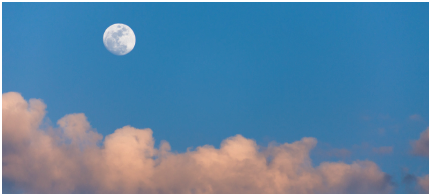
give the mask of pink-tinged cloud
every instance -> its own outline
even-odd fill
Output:
[[[429,194],[429,175],[426,175],[422,177],[417,177],[417,181],[418,187],[420,192]]]
[[[428,128],[420,134],[420,138],[417,140],[411,141],[410,143],[412,147],[412,154],[419,156],[424,156],[429,157],[429,128]]]
[[[410,116],[409,115],[409,119],[415,121],[421,121],[422,119],[422,117],[418,114],[414,114]]]
[[[185,153],[172,153],[168,142],[163,141],[158,149],[154,147],[154,140],[151,129],[139,129],[128,126],[115,130],[113,134],[106,136],[102,145],[97,145],[103,137],[93,130],[83,114],[73,114],[67,115],[58,121],[59,128],[48,127],[41,129],[40,125],[45,114],[45,104],[40,100],[32,99],[27,103],[19,93],[10,92],[3,95],[3,179],[13,183],[18,189],[28,193],[389,193],[393,188],[388,175],[382,172],[373,161],[358,161],[348,164],[341,162],[324,162],[313,168],[309,154],[310,150],[316,145],[317,140],[313,138],[304,138],[299,141],[261,148],[252,140],[239,135],[224,139],[219,150],[207,144]]]

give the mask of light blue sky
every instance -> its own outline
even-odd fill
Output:
[[[297,141],[304,137],[315,137],[319,143],[311,155],[315,164],[325,160],[339,161],[370,160],[376,162],[383,171],[391,175],[398,186],[396,192],[403,193],[408,191],[402,183],[403,168],[408,168],[410,173],[421,176],[428,173],[429,157],[415,157],[410,154],[410,140],[419,139],[419,134],[429,126],[429,39],[428,3],[3,3],[2,47],[3,51],[3,93],[13,91],[21,93],[25,99],[40,98],[47,104],[48,117],[52,124],[65,115],[72,113],[85,113],[93,128],[105,136],[126,125],[153,130],[157,145],[162,140],[167,140],[174,151],[183,152],[188,148],[209,144],[218,147],[222,139],[239,134],[254,140],[265,147],[272,140],[280,143]],[[132,28],[136,36],[136,47],[126,56],[115,56],[105,49],[102,39],[105,29],[115,23],[124,23]],[[326,156],[333,148],[350,150],[350,156]],[[384,155],[375,153],[371,149],[391,145],[394,152]]]

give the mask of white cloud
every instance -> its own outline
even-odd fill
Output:
[[[195,151],[189,151],[185,153],[172,153],[168,142],[163,141],[158,149],[154,147],[154,140],[151,129],[139,129],[128,126],[118,129],[112,134],[107,136],[102,146],[96,145],[103,137],[91,128],[84,114],[73,114],[67,115],[58,121],[59,128],[48,127],[44,129],[38,128],[45,114],[46,105],[40,100],[32,99],[27,103],[19,93],[3,93],[3,178],[11,182],[19,189],[29,193],[389,193],[392,188],[389,176],[381,171],[375,163],[370,161],[358,161],[348,164],[341,162],[324,162],[316,167],[312,166],[309,152],[317,143],[316,138],[304,138],[299,141],[261,149],[254,141],[239,135],[225,139],[219,150],[209,145],[197,147]]]

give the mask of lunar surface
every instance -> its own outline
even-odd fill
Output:
[[[133,30],[128,26],[124,24],[118,23],[110,26],[106,29],[104,34],[103,37],[103,41],[106,48],[112,53],[116,55],[124,55],[128,53],[134,48],[136,39]]]

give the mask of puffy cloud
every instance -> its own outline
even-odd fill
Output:
[[[419,156],[429,157],[429,128],[428,128],[420,134],[420,138],[417,140],[411,141],[410,143],[412,147],[412,154]],[[417,189],[421,192],[425,193],[429,193],[429,176],[427,173],[427,175],[420,177],[415,177],[415,181],[417,182]]]
[[[427,174],[423,176],[422,177],[407,173],[403,178],[402,183],[406,184],[406,186],[408,190],[408,192],[413,193],[428,193],[429,191],[429,175]],[[411,185],[415,185],[413,190],[411,186]]]
[[[429,193],[429,175],[426,175],[422,177],[417,177],[417,183],[420,191],[424,193]]]
[[[11,182],[21,190],[27,193],[388,193],[393,189],[389,176],[381,171],[375,163],[370,161],[358,161],[348,164],[341,162],[324,162],[313,168],[309,154],[310,150],[314,148],[317,142],[316,138],[304,138],[299,141],[277,145],[270,145],[264,148],[259,146],[252,140],[239,135],[224,139],[219,150],[208,144],[184,153],[172,153],[168,142],[162,141],[158,149],[154,147],[154,140],[151,129],[139,129],[128,126],[115,130],[113,134],[106,136],[102,145],[98,145],[102,138],[88,123],[84,114],[73,114],[67,115],[58,121],[59,128],[48,127],[41,129],[40,125],[45,114],[45,104],[40,100],[32,99],[27,103],[19,93],[3,93],[3,179]]]
[[[411,141],[410,143],[413,149],[412,150],[412,154],[420,156],[424,156],[428,157],[429,155],[429,128],[428,128],[420,134],[420,138],[417,140]]]

